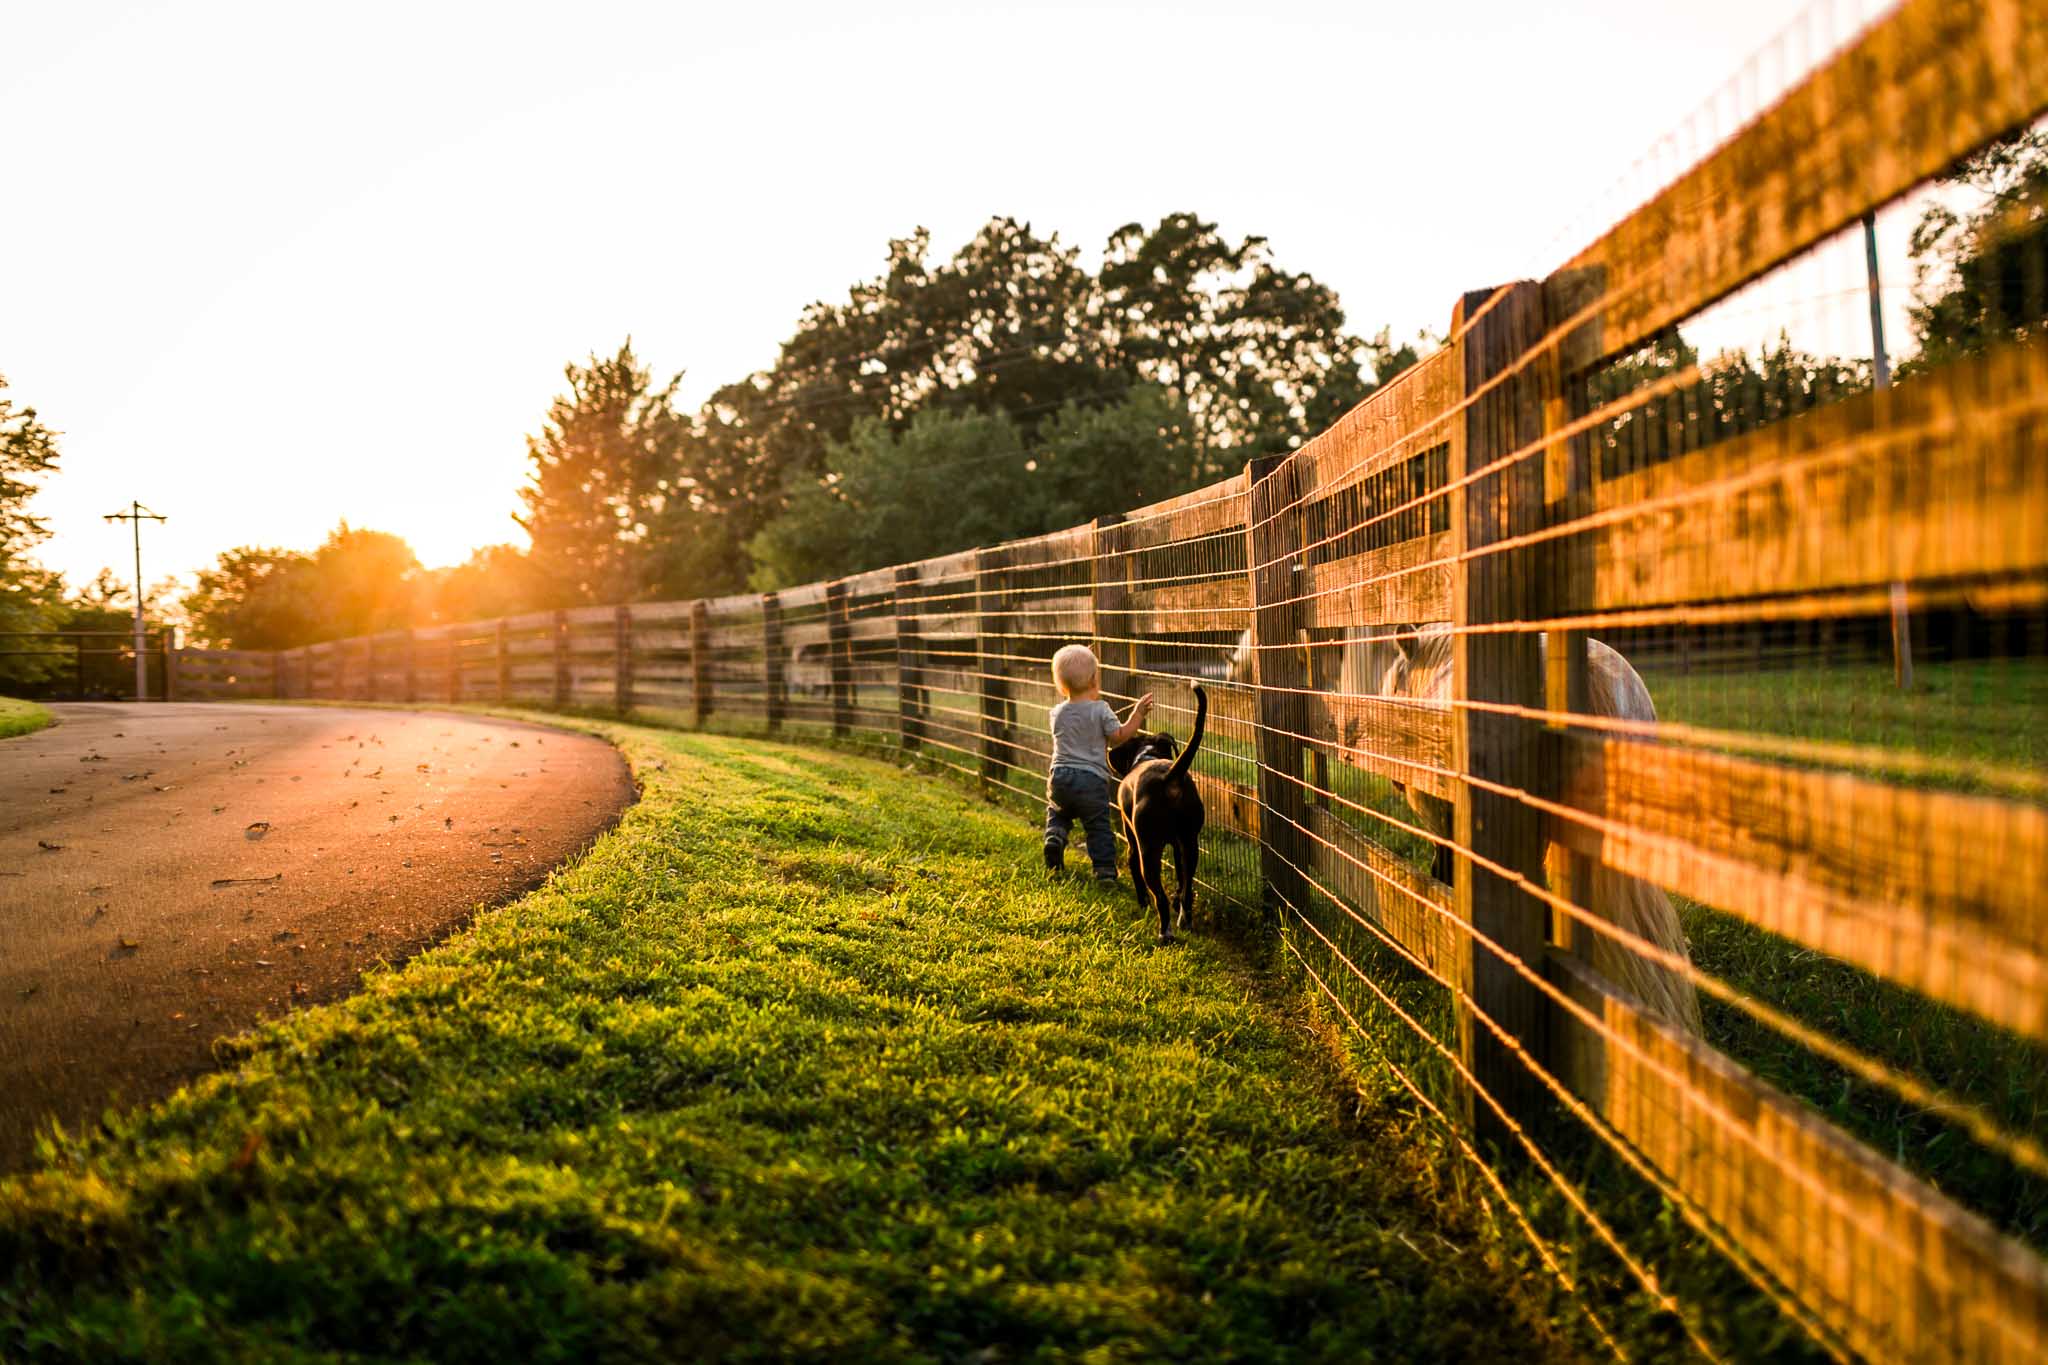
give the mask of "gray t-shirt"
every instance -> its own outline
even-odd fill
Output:
[[[1115,779],[1107,763],[1107,740],[1122,726],[1113,710],[1099,698],[1081,701],[1063,701],[1050,710],[1050,727],[1054,741],[1054,750],[1050,766],[1084,769],[1096,773],[1114,786]]]

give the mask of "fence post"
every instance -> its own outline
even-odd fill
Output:
[[[632,708],[635,683],[633,664],[633,625],[630,605],[616,606],[614,613],[614,681],[615,694],[614,709],[621,717],[629,714]]]
[[[418,700],[418,631],[409,627],[407,631],[405,668],[405,699],[408,704],[415,704]]]
[[[1122,513],[1095,518],[1092,531],[1090,568],[1091,626],[1102,676],[1101,688],[1106,697],[1134,700],[1136,646],[1125,610],[1127,605],[1130,556],[1126,549],[1130,532],[1120,529],[1126,520]]]
[[[1555,435],[1575,415],[1561,388],[1554,352],[1538,359],[1554,395],[1543,402],[1543,431],[1550,440],[1544,462],[1544,526],[1555,529],[1575,526],[1596,510],[1590,436],[1583,434],[1559,441]],[[1583,615],[1593,609],[1594,540],[1585,534],[1565,534],[1546,542],[1539,582],[1542,615],[1554,619]],[[1590,709],[1587,631],[1554,629],[1546,632],[1543,651],[1545,709],[1553,713],[1587,713]],[[1544,795],[1555,801],[1563,797],[1571,767],[1579,759],[1572,728],[1555,720],[1545,726]],[[1558,861],[1562,878],[1549,887],[1552,893],[1582,907],[1589,904],[1595,861],[1585,853],[1567,849]],[[1549,941],[1583,961],[1590,961],[1591,935],[1568,915],[1548,911]]]
[[[270,653],[271,699],[283,699],[287,696],[284,675],[284,653],[273,649]]]
[[[464,699],[462,664],[462,635],[452,626],[445,636],[447,652],[447,700],[452,704],[460,704]]]
[[[1531,631],[1488,632],[1475,627],[1543,619],[1543,554],[1537,546],[1471,557],[1473,551],[1541,529],[1545,464],[1534,453],[1482,476],[1479,471],[1516,451],[1540,446],[1542,427],[1541,371],[1527,356],[1543,335],[1542,290],[1535,284],[1465,294],[1453,315],[1467,407],[1452,431],[1450,514],[1455,554],[1453,574],[1453,701],[1539,709],[1546,699],[1545,674],[1538,637]],[[1544,999],[1501,953],[1540,973],[1545,951],[1546,907],[1509,877],[1542,884],[1544,835],[1540,816],[1524,795],[1542,791],[1543,727],[1523,717],[1455,703],[1452,711],[1453,768],[1469,778],[1455,807],[1455,910],[1471,931],[1460,951],[1458,1016],[1461,1053],[1475,1083],[1517,1122],[1537,1110],[1543,1092],[1535,1076],[1514,1053],[1515,1042],[1546,1063]],[[1466,1116],[1481,1134],[1505,1145],[1507,1131],[1490,1105],[1469,1092],[1460,1097]]]
[[[786,664],[783,643],[783,616],[778,593],[768,592],[762,596],[763,645],[766,686],[766,726],[771,731],[780,730],[786,716],[787,704]]]
[[[700,729],[705,726],[712,709],[711,674],[709,664],[709,639],[708,606],[701,598],[691,603],[690,623],[692,682],[694,723]]]
[[[175,677],[180,651],[177,643],[175,627],[165,627],[160,637],[160,645],[162,657],[162,701],[169,702],[175,700]]]
[[[1281,455],[1256,458],[1247,465],[1247,568],[1250,584],[1256,710],[1261,880],[1269,911],[1306,910],[1308,849],[1302,772],[1305,699],[1309,678],[1298,642],[1301,614],[1298,566],[1302,541],[1301,462]]]
[[[506,619],[501,617],[495,621],[495,651],[497,684],[496,689],[498,702],[503,705],[510,697],[510,660]]]
[[[553,614],[552,625],[552,638],[554,677],[552,708],[559,710],[567,705],[570,694],[569,654],[568,650],[569,630],[565,609],[556,609]]]
[[[900,744],[906,751],[921,748],[924,730],[921,719],[923,657],[919,621],[920,573],[917,565],[899,566],[895,571],[893,604],[896,624],[899,733]]]
[[[1007,682],[997,675],[1004,667],[1003,643],[1006,599],[1000,573],[1005,557],[1004,551],[983,549],[975,554],[976,650],[976,689],[979,702],[980,778],[984,794],[993,798],[995,785],[1006,776],[1007,765],[1002,737],[1004,700],[1007,695]]]
[[[842,737],[850,734],[853,717],[853,676],[850,626],[846,585],[843,580],[828,584],[826,597],[834,736]]]

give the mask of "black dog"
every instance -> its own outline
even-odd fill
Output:
[[[1130,850],[1130,865],[1141,907],[1158,906],[1161,944],[1172,940],[1168,901],[1162,882],[1163,851],[1170,842],[1175,851],[1179,928],[1191,927],[1194,877],[1199,853],[1198,841],[1205,819],[1204,805],[1188,770],[1203,738],[1207,705],[1205,690],[1196,685],[1197,715],[1187,750],[1178,752],[1172,736],[1162,733],[1141,733],[1110,750],[1109,764],[1121,779],[1116,800]]]

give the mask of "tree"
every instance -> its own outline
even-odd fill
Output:
[[[544,580],[528,554],[514,545],[500,544],[478,548],[460,565],[424,572],[421,582],[419,622],[444,624],[477,621],[524,613],[540,606],[549,596]]]
[[[327,634],[316,615],[319,606],[312,591],[311,555],[272,548],[240,547],[220,553],[214,567],[198,571],[194,587],[181,598],[194,642],[223,648],[282,649],[342,635],[339,629]]]
[[[1194,214],[1175,214],[1150,229],[1131,223],[1111,237],[1100,274],[1089,275],[1075,250],[1015,219],[994,217],[949,259],[934,262],[925,230],[890,242],[881,275],[853,285],[843,302],[807,307],[772,368],[714,392],[684,445],[679,498],[660,537],[669,558],[663,581],[678,590],[719,591],[740,581],[734,563],[750,545],[776,557],[756,564],[765,580],[789,571],[792,529],[849,497],[815,485],[848,474],[828,452],[858,447],[863,470],[883,439],[874,422],[937,462],[947,454],[931,444],[938,430],[983,443],[991,430],[970,423],[908,432],[920,414],[975,412],[1008,416],[1022,448],[1036,449],[1064,413],[1118,408],[1139,385],[1157,386],[1193,445],[1189,466],[1227,473],[1254,455],[1297,447],[1418,356],[1415,345],[1394,346],[1384,332],[1369,346],[1346,334],[1335,294],[1308,276],[1280,270],[1262,237],[1232,242]],[[847,569],[819,550],[795,557],[835,573]],[[979,445],[952,453],[961,459],[986,455]]]
[[[1358,369],[1359,343],[1343,331],[1344,315],[1334,292],[1309,276],[1284,271],[1273,262],[1266,238],[1249,236],[1234,243],[1196,215],[1176,212],[1150,229],[1130,223],[1110,235],[1099,280],[1101,311],[1114,355],[1133,376],[1165,387],[1190,411],[1204,444],[1231,451],[1236,462],[1297,447],[1365,397],[1372,389]]]
[[[58,434],[40,423],[35,408],[18,408],[6,394],[7,381],[0,375],[0,632],[32,632],[54,628],[62,592],[62,579],[26,559],[27,552],[47,535],[46,524],[27,509],[41,478],[58,468]],[[41,660],[0,657],[0,681],[33,681],[45,672]]]
[[[0,584],[4,584],[27,550],[47,536],[45,523],[28,511],[28,503],[38,489],[38,478],[55,470],[59,461],[56,433],[42,424],[34,407],[18,408],[4,393],[8,386],[5,376],[0,374]]]
[[[314,553],[246,547],[223,552],[213,569],[203,570],[182,601],[194,639],[219,648],[284,649],[329,640],[406,629],[418,619],[423,583],[418,560],[404,540],[390,533],[353,528],[343,521]]]
[[[1915,265],[1915,301],[1908,314],[1919,351],[1900,371],[1902,376],[1981,349],[1993,341],[2038,334],[2048,319],[2048,131],[2032,130],[1987,146],[1949,170],[1939,182],[1956,191],[1976,194],[1979,203],[1972,211],[1958,212],[1951,194],[1927,209],[1912,233],[1909,250]]]
[[[688,432],[687,424],[672,408],[680,373],[657,389],[648,370],[634,355],[629,337],[614,356],[564,368],[569,392],[555,398],[540,436],[528,438],[529,482],[519,493],[525,512],[517,519],[531,539],[531,557],[550,598],[544,605],[602,604],[635,600],[653,586],[649,541],[671,499],[679,496],[679,449]]]
[[[1188,416],[1162,391],[1145,387],[1112,408],[1090,408],[1069,401],[1039,426],[1037,442],[1027,444],[1018,422],[1005,412],[925,410],[900,433],[875,418],[857,424],[850,439],[829,448],[825,478],[795,493],[786,511],[751,541],[757,587],[773,588],[1062,529],[1105,513],[1160,499],[1216,477],[1219,471],[1206,464]]]

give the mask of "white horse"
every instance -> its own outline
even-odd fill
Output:
[[[1593,969],[1664,1019],[1697,1035],[1702,1029],[1696,991],[1690,978],[1595,929],[1583,928],[1592,937],[1591,962]],[[1690,955],[1681,922],[1667,894],[1655,885],[1596,863],[1583,904],[1592,914],[1682,960]],[[1386,670],[1375,693],[1450,705],[1453,634],[1448,626],[1436,626],[1398,637],[1399,655]],[[1656,710],[1643,680],[1623,656],[1602,642],[1587,640],[1588,712],[1599,717],[1656,722]],[[1452,811],[1449,802],[1394,784],[1430,831],[1447,837],[1452,831]],[[1546,857],[1546,877],[1552,888],[1562,885],[1563,851],[1553,842]],[[1564,803],[1583,808],[1590,804],[1594,793],[1566,790]],[[1538,637],[1539,651],[1547,651],[1547,633]]]

